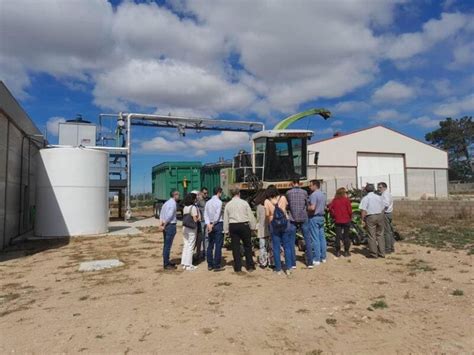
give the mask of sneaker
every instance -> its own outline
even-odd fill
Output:
[[[316,262],[313,262],[314,267],[315,266],[318,266],[322,263],[318,261],[314,261]]]
[[[197,268],[197,266],[192,265],[188,265],[187,267],[186,265],[184,270],[187,271],[195,271]]]
[[[212,271],[214,268],[212,266],[208,266],[208,271]]]
[[[292,266],[291,269],[295,269],[294,270],[298,268],[296,266]]]
[[[328,261],[326,259],[322,259],[321,262],[321,263],[325,263]]]
[[[213,271],[216,272],[220,272],[225,270],[225,268],[223,267],[216,267],[218,268],[214,268]]]
[[[282,275],[283,273],[281,270],[279,271],[275,271],[276,275]]]
[[[350,257],[351,255],[349,251],[345,251],[344,253],[344,257]]]
[[[168,265],[164,266],[164,269],[167,270],[175,270],[176,268],[176,266],[172,265]]]
[[[341,253],[338,251],[334,254],[336,258],[337,258],[341,257]]]
[[[307,266],[308,269],[312,269],[315,267],[312,265],[313,264]]]
[[[286,270],[285,272],[286,276],[291,276],[291,271],[290,270]]]

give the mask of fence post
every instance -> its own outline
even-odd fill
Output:
[[[390,193],[392,191],[391,188],[391,174],[388,174],[388,186]]]
[[[436,179],[436,172],[437,171],[433,170],[433,177],[434,193],[435,197],[437,197]]]
[[[337,182],[337,178],[335,178],[335,189],[336,191],[338,187]]]

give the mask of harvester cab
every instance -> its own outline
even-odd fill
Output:
[[[270,185],[274,185],[280,190],[285,190],[291,187],[292,180],[296,178],[302,181],[303,185],[307,185],[308,173],[307,168],[310,157],[307,148],[308,141],[313,135],[313,131],[308,130],[286,129],[289,125],[304,117],[317,114],[328,120],[330,112],[324,109],[312,109],[291,116],[278,123],[273,130],[267,130],[256,133],[252,136],[252,153],[241,151],[235,156],[233,164],[233,186],[239,187],[248,198]]]

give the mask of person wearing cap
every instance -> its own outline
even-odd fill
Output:
[[[163,229],[164,240],[163,253],[163,261],[164,269],[169,270],[176,269],[176,265],[170,261],[170,253],[175,235],[176,235],[176,227],[177,219],[176,215],[177,211],[177,201],[179,201],[180,196],[179,192],[175,190],[170,193],[170,198],[162,207],[160,214],[160,224]]]
[[[368,258],[375,258],[379,257],[383,258],[385,257],[384,220],[384,205],[382,197],[374,192],[376,187],[372,184],[367,184],[365,188],[367,195],[362,198],[360,205],[361,215],[363,222],[367,227],[368,235],[368,245],[369,253]]]

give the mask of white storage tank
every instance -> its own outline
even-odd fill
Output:
[[[109,208],[108,203],[109,178],[108,169],[108,152],[78,147],[79,148],[49,148],[41,150],[38,166],[38,173],[36,202],[35,235],[41,237],[53,237],[87,235],[102,234],[108,231]]]

